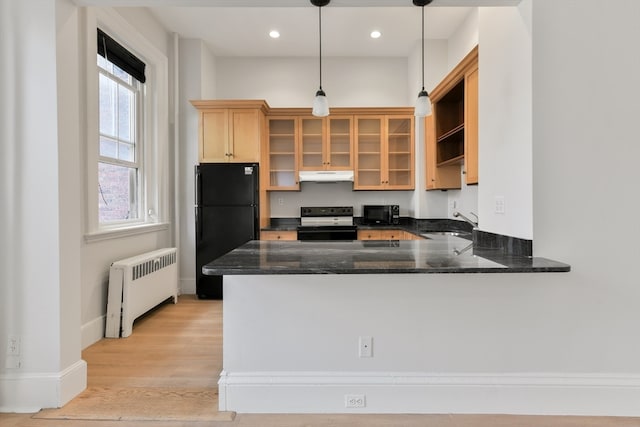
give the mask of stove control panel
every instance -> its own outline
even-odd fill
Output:
[[[334,217],[346,217],[353,217],[353,206],[343,206],[341,207],[301,207],[301,217],[327,217],[325,216]]]

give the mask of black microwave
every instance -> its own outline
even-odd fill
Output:
[[[399,224],[400,220],[399,213],[399,205],[363,205],[362,220],[363,224],[374,225],[376,224],[381,225],[392,225]]]

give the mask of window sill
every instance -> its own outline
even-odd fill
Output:
[[[153,223],[151,224],[144,224],[134,225],[127,227],[123,227],[115,229],[105,229],[91,233],[85,234],[84,239],[88,243],[111,239],[114,239],[136,235],[155,232],[169,229],[169,223]]]

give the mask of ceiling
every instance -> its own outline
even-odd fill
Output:
[[[312,5],[309,0],[76,0],[76,4],[84,6],[147,7],[168,31],[179,34],[183,38],[202,39],[216,57],[228,56],[247,57],[265,56],[296,57],[314,57],[318,55],[318,8]],[[322,40],[323,56],[347,56],[408,57],[420,39],[421,21],[420,8],[413,5],[411,0],[332,0],[329,5],[322,8]],[[447,39],[460,25],[475,6],[516,6],[521,0],[434,0],[425,10],[425,34],[427,39]],[[268,33],[276,28],[282,35],[277,39],[270,38]],[[379,30],[383,36],[373,40],[369,35],[372,30]]]
[[[310,7],[214,7],[168,8],[158,7],[150,8],[152,12],[167,29],[184,38],[203,39],[215,56],[239,56],[243,57],[268,56],[294,57],[318,55],[318,8],[308,3]],[[421,21],[420,7],[334,7],[330,5],[322,8],[322,28],[323,56],[394,56],[407,57],[420,39]],[[471,10],[467,7],[441,8],[425,9],[425,26],[427,38],[446,39],[457,29]],[[369,37],[372,30],[379,30],[383,35],[376,40]],[[275,29],[282,35],[277,39],[271,39],[268,34]]]

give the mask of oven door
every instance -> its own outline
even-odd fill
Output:
[[[357,240],[357,226],[301,226],[297,228],[297,239],[302,241],[333,240]]]

